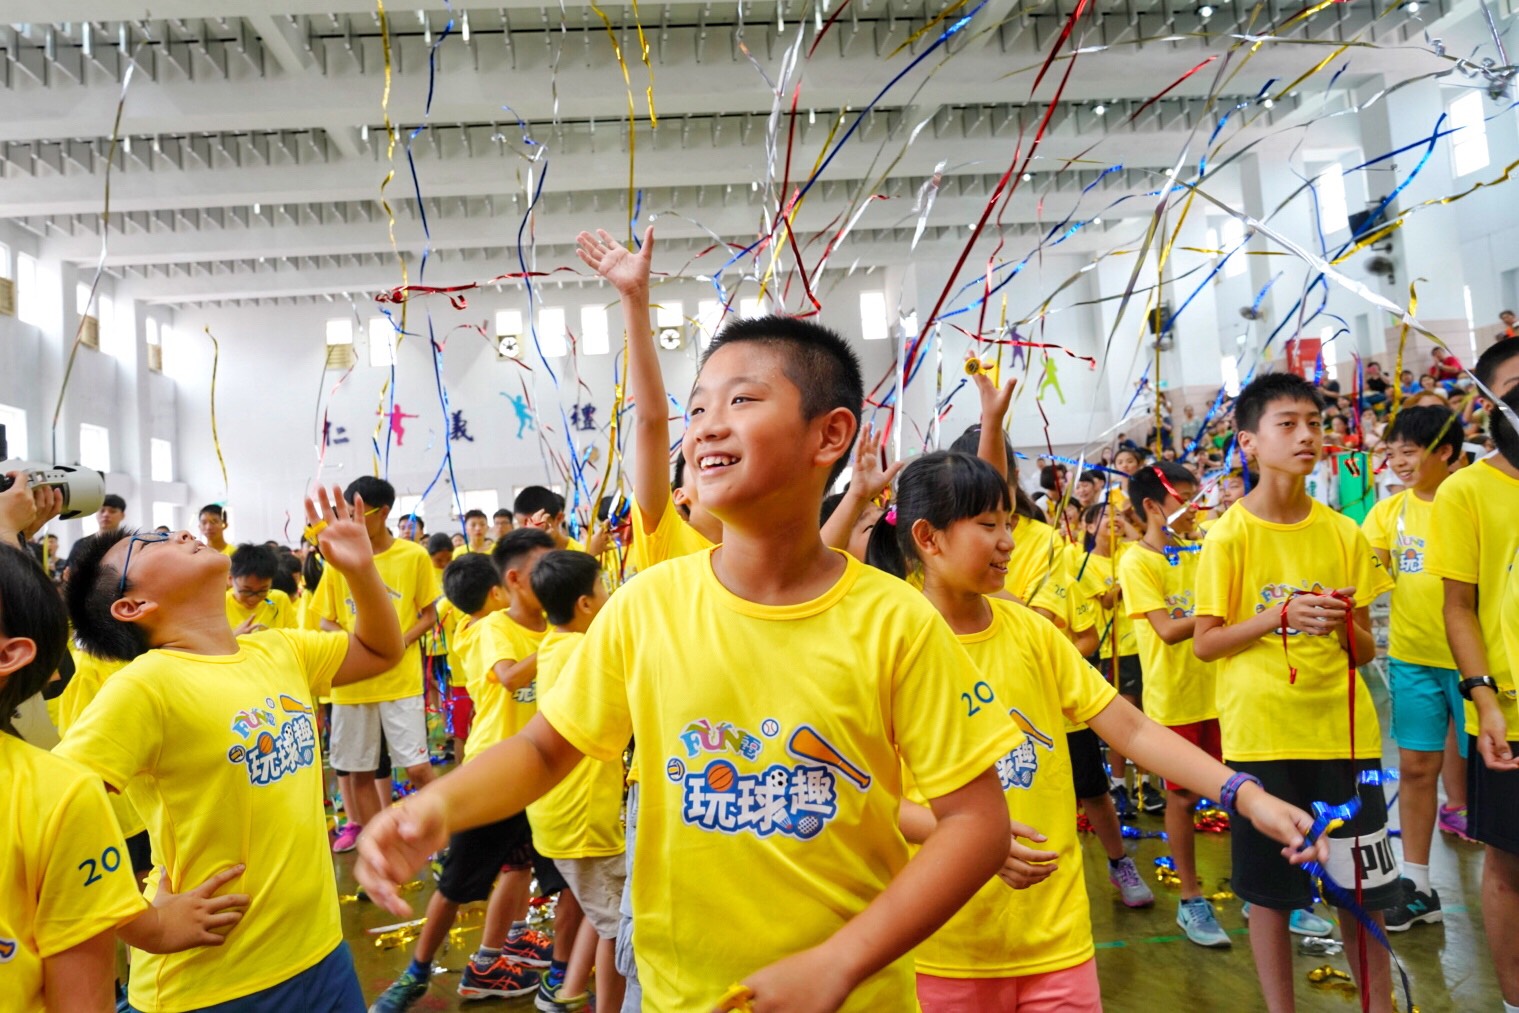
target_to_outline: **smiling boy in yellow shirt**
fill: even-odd
[[[690,398],[691,419],[683,449],[703,503],[723,524],[724,545],[652,568],[618,591],[591,629],[564,676],[525,730],[382,816],[361,839],[358,873],[373,897],[393,911],[408,909],[394,889],[452,829],[485,823],[522,808],[562,780],[585,755],[610,762],[637,736],[636,766],[643,794],[632,884],[637,959],[647,1009],[711,1011],[727,995],[748,997],[760,1011],[821,1007],[894,1012],[917,1009],[910,951],[993,875],[1008,851],[1007,811],[993,767],[1023,736],[1000,709],[965,707],[976,678],[970,659],[931,605],[904,583],[823,545],[818,521],[823,494],[855,441],[863,392],[858,361],[842,337],[803,320],[767,317],[730,324],[709,347]],[[912,860],[897,825],[904,763],[938,817],[935,830]],[[580,249],[589,263],[633,254],[583,232]],[[719,897],[721,918],[707,917]]]
[[[233,863],[247,867],[238,884],[249,897],[248,915],[222,947],[168,955],[133,953],[129,1000],[141,1013],[174,1013],[241,999],[249,1010],[363,1008],[357,981],[342,934],[322,801],[321,768],[313,719],[314,699],[331,685],[349,684],[381,674],[401,656],[400,631],[361,521],[319,489],[319,506],[307,500],[308,520],[326,523],[318,538],[330,570],[344,574],[355,602],[354,632],[346,637],[278,629],[235,638],[223,615],[228,559],[182,532],[174,536],[118,531],[100,536],[75,562],[67,600],[80,644],[96,655],[134,660],[108,681],[55,751],[129,796],[148,826],[164,870],[149,883],[177,890]]]
[[[267,629],[294,629],[299,627],[297,610],[287,594],[273,587],[273,581],[278,572],[279,560],[273,550],[263,545],[249,543],[238,546],[231,554],[231,584],[226,593],[226,615],[236,635]]]

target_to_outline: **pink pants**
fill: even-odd
[[[917,978],[917,994],[924,1013],[1101,1013],[1102,1008],[1096,963],[1094,957],[1081,964],[1061,970],[1024,976],[996,978],[948,978],[918,973]]]

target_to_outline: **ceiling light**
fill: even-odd
[[[1410,0],[1405,5],[1407,12],[1412,15],[1418,13],[1420,9],[1420,3],[1415,0]]]
[[[1269,109],[1274,108],[1274,100],[1268,97],[1263,100],[1262,104],[1264,108]]]
[[[361,140],[367,142],[369,135],[369,129],[366,122],[366,124],[361,125]]]
[[[1093,225],[1101,225],[1103,220],[1099,217],[1095,217],[1091,220]]]
[[[1022,181],[1027,182],[1032,181],[1033,177],[1031,173],[1025,172],[1021,176]]]
[[[253,212],[256,216],[261,213],[261,207],[260,203],[256,202],[253,206]]]
[[[466,10],[462,15],[462,40],[467,43],[470,39],[471,34],[469,16]]]
[[[1106,105],[1099,103],[1094,106],[1092,111],[1096,116],[1100,117],[1104,115],[1106,111]]]
[[[1215,9],[1210,5],[1204,5],[1198,8],[1197,12],[1200,17],[1205,19],[1209,18],[1215,13]]]

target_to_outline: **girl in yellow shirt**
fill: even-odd
[[[987,597],[1002,589],[1013,548],[1006,481],[986,462],[963,454],[936,452],[913,461],[898,478],[894,515],[874,530],[869,549],[874,561],[905,563],[923,574],[923,591],[967,649],[981,678],[961,701],[966,708],[1004,707],[1027,738],[995,765],[1008,805],[1010,835],[1007,861],[1001,871],[916,952],[919,1000],[926,1013],[964,1009],[1060,1008],[1097,1011],[1101,1008],[1089,912],[1075,826],[1075,798],[1064,721],[1086,722],[1109,742],[1166,777],[1224,801],[1286,847],[1283,853],[1296,863],[1311,859],[1320,849],[1298,851],[1313,820],[1306,812],[1284,803],[1148,718],[1118,695],[1057,629],[1019,604]],[[934,826],[934,816],[910,790],[901,810],[901,829],[909,842],[923,841]]]

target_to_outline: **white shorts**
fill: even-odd
[[[418,695],[397,700],[358,704],[334,704],[332,708],[332,727],[330,737],[330,764],[336,770],[361,773],[375,770],[379,761],[380,736],[382,727],[391,759],[396,766],[409,768],[429,763],[424,696]]]
[[[624,854],[613,856],[570,859],[555,859],[554,864],[600,938],[611,940],[618,936],[619,910],[626,874]]]

